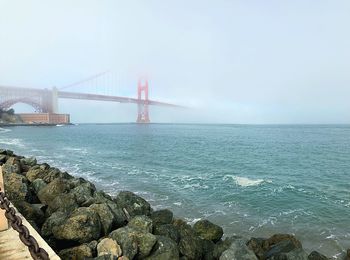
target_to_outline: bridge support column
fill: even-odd
[[[53,113],[57,114],[58,112],[58,91],[56,87],[53,87],[52,92],[52,113]]]
[[[148,81],[149,80],[140,78],[138,82],[138,112],[137,123],[150,123],[149,115],[148,102]],[[144,98],[141,97],[144,96]]]

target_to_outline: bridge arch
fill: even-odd
[[[38,102],[29,98],[18,98],[16,99],[12,99],[4,101],[1,103],[0,104],[0,109],[7,110],[11,108],[14,105],[18,103],[23,103],[28,105],[34,108],[36,112],[42,113],[46,112],[44,107]]]

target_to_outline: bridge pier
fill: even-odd
[[[149,114],[149,110],[148,87],[148,81],[149,80],[140,78],[138,82],[138,112],[137,123],[150,123]],[[144,95],[144,98],[141,97]]]
[[[58,111],[58,91],[56,87],[53,87],[52,90],[52,102],[51,100],[52,108],[52,113],[56,114],[60,113]]]

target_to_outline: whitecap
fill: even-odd
[[[271,183],[271,181],[262,179],[253,179],[245,177],[242,177],[229,175],[224,177],[226,177],[225,179],[227,179],[227,177],[230,177],[234,180],[236,184],[242,187],[245,187],[256,186],[260,185],[264,183]]]
[[[24,145],[22,140],[21,139],[13,138],[15,139],[5,140],[0,140],[0,144],[7,145],[15,146],[20,147],[25,147],[25,145]]]
[[[0,128],[0,132],[4,133],[12,131],[11,129]]]

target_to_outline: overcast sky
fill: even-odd
[[[61,87],[105,70],[111,70],[110,82],[113,94],[136,97],[137,75],[148,75],[150,83],[150,98],[189,106],[186,110],[157,107],[151,107],[151,121],[156,122],[237,123],[350,123],[350,0],[275,0],[199,1],[177,0],[172,1],[130,0],[125,1],[111,0],[0,0],[0,85],[10,85],[46,88],[54,86]],[[136,105],[101,102],[59,100],[60,113],[70,113],[73,122],[133,122],[136,118]],[[24,111],[32,108],[17,104],[16,109]],[[85,91],[82,87],[71,91]]]

